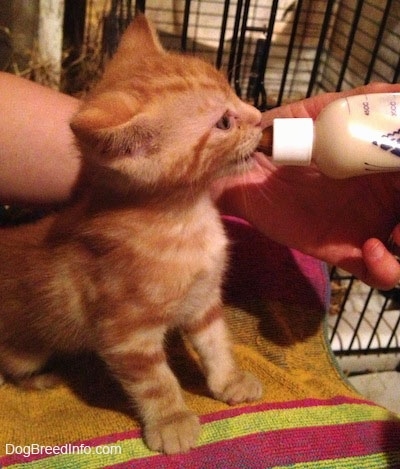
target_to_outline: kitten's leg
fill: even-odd
[[[121,383],[124,389],[132,399],[143,423],[144,439],[151,450],[162,451],[169,454],[185,452],[194,447],[200,431],[200,424],[197,416],[187,408],[184,402],[179,383],[167,363],[165,353],[163,349],[164,328],[157,327],[127,334],[123,340],[102,351],[101,354],[114,374]]]
[[[6,377],[9,377],[12,382],[21,387],[27,389],[36,389],[40,390],[54,387],[62,381],[56,374],[48,372],[41,373],[49,358],[49,354],[35,355],[31,355],[14,352],[4,347],[0,347],[0,385],[6,381]]]
[[[246,402],[251,402],[260,399],[262,395],[262,385],[253,375],[247,372],[240,370],[235,362],[232,351],[232,346],[228,331],[223,316],[223,311],[221,306],[218,304],[197,316],[184,326],[185,330],[199,355],[206,374],[208,386],[214,397],[231,405]]]
[[[50,389],[55,387],[62,383],[62,379],[54,373],[48,372],[43,373],[39,372],[40,373],[25,377],[21,378],[17,381],[17,385],[25,389],[34,390],[39,390]]]

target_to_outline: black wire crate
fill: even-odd
[[[369,287],[352,276],[334,267],[331,272],[331,281],[332,297],[331,306],[327,321],[327,331],[333,352],[339,357],[343,368],[348,372],[360,372],[368,370],[395,370],[400,362],[400,287],[387,291],[380,291]]]
[[[371,81],[398,82],[400,73],[400,1],[356,0],[235,0],[172,0],[163,2],[161,6],[156,0],[136,1],[136,9],[144,11],[156,24],[167,46],[203,56],[225,72],[238,95],[264,109],[309,96],[322,91],[334,91],[362,85]],[[120,0],[113,0],[114,10],[124,2]]]

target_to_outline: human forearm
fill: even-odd
[[[79,100],[21,78],[5,73],[0,73],[0,131],[1,135],[0,156],[0,203],[49,204],[59,203],[68,199],[79,169],[79,154],[74,145],[73,137],[69,127],[69,120],[78,107]]]

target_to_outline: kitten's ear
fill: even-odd
[[[151,22],[141,13],[138,13],[127,28],[121,38],[118,51],[125,54],[130,51],[133,52],[140,51],[140,54],[144,56],[153,52],[158,52],[156,53],[165,52],[160,42],[155,28]]]
[[[108,92],[98,96],[80,110],[71,121],[70,126],[78,140],[87,148],[104,157],[113,157],[123,154],[135,154],[138,150],[150,145],[153,137],[153,131],[145,116],[135,109],[135,104],[128,96],[121,92]]]

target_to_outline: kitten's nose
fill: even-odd
[[[242,105],[242,114],[244,117],[244,121],[250,125],[257,126],[257,125],[261,125],[261,118],[262,114],[261,113],[258,109],[253,106],[242,101],[241,103]]]

